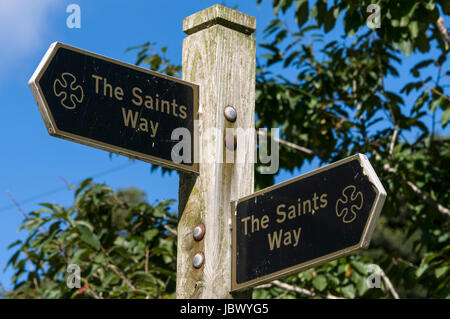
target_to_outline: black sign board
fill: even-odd
[[[265,189],[243,198],[234,203],[233,230],[232,277],[232,291],[252,287],[282,277],[337,258],[363,248],[367,248],[379,214],[384,203],[386,193],[365,155],[357,154],[288,181]]]
[[[51,135],[167,167],[198,173],[198,165],[195,152],[197,150],[195,129],[198,105],[198,86],[194,84],[105,57],[60,43],[55,42],[50,47],[29,82],[30,86],[48,130]],[[187,155],[172,153],[174,146],[181,141],[190,147],[184,147],[181,153],[190,151]],[[185,135],[172,134],[176,128],[184,128]],[[174,161],[173,154],[179,155]]]

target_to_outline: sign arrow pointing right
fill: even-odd
[[[367,248],[386,197],[386,192],[366,156],[362,154],[357,154],[277,185],[270,187],[238,200],[234,205],[233,228],[232,279],[232,291],[245,289],[319,265],[364,248]]]

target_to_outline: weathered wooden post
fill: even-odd
[[[188,35],[183,42],[183,56],[182,61],[183,79],[200,85],[199,110],[199,144],[200,176],[180,172],[177,274],[177,298],[231,298],[230,290],[231,276],[231,201],[254,192],[254,167],[255,139],[253,134],[238,136],[238,147],[233,151],[226,149],[224,141],[227,128],[254,129],[255,111],[255,41],[251,35],[257,26],[255,18],[220,5],[215,5],[183,19],[183,31]],[[225,106],[233,106],[236,112],[236,119],[224,117]],[[229,163],[230,153],[236,161]],[[201,224],[196,230],[198,236],[194,239],[194,229]],[[244,162],[237,162],[238,158],[244,159]],[[206,233],[202,239],[202,230]]]

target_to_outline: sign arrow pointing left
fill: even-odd
[[[55,136],[155,164],[184,171],[198,173],[199,169],[196,159],[196,127],[199,87],[195,84],[191,83],[60,43],[55,41],[50,47],[28,83],[33,94],[50,135]],[[171,138],[175,129],[182,129],[184,141],[182,161],[174,159],[174,147],[179,141]],[[180,134],[175,134],[176,138],[180,138]]]

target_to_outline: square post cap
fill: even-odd
[[[250,36],[256,29],[256,19],[253,17],[221,5],[217,4],[187,17],[183,21],[183,31],[189,35],[218,24]]]

